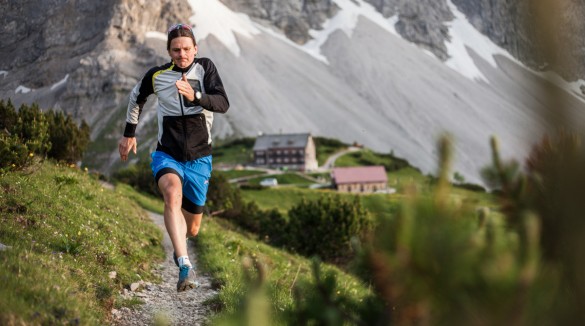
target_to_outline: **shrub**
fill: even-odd
[[[2,170],[24,167],[32,161],[31,159],[35,154],[41,157],[47,157],[69,163],[74,163],[80,160],[89,142],[90,132],[89,126],[83,120],[79,128],[70,116],[63,113],[50,111],[43,113],[36,104],[28,105],[22,105],[17,112],[9,99],[6,103],[0,99],[0,154],[1,152],[0,165]]]
[[[21,139],[16,136],[7,134],[3,132],[0,135],[0,172],[5,172],[12,169],[21,168],[27,165],[30,160],[29,150],[26,145],[22,143]]]
[[[26,145],[30,152],[39,154],[43,156],[50,150],[51,146],[49,135],[49,125],[45,114],[39,109],[38,105],[34,104],[30,106],[23,105],[19,108],[18,115],[18,119],[16,124],[12,130],[12,134],[17,135]]]
[[[233,187],[222,173],[212,173],[209,185],[206,204],[211,212],[216,212],[223,211],[222,216],[233,219],[240,215],[244,204],[239,189]]]
[[[130,165],[126,168],[116,171],[112,176],[113,179],[120,182],[125,183],[131,186],[135,189],[155,196],[161,196],[157,185],[154,181],[150,164],[148,160],[140,160],[138,163]]]
[[[18,115],[11,101],[9,99],[5,104],[3,100],[0,100],[0,130],[4,131],[8,131],[15,126],[18,118]]]
[[[310,256],[317,255],[326,260],[335,260],[352,256],[352,251],[350,244],[352,238],[360,235],[370,227],[371,223],[370,215],[360,202],[359,197],[355,197],[353,201],[344,200],[341,196],[328,196],[312,201],[304,199],[297,205],[291,208],[288,213],[289,217],[287,232],[287,242],[290,247],[302,254]]]
[[[17,113],[10,100],[6,103],[0,100],[0,138],[0,170],[5,171],[11,169],[19,169],[28,165],[31,161],[35,153],[44,157],[51,145],[48,136],[48,126],[46,118],[37,105],[28,106],[22,105]]]
[[[69,163],[74,163],[80,161],[89,143],[90,137],[90,129],[86,122],[82,121],[79,128],[70,115],[60,112],[50,111],[46,113],[49,124],[49,135],[52,146],[48,154],[48,156],[58,161],[63,161]]]
[[[477,192],[486,192],[486,189],[482,186],[477,184],[469,183],[461,183],[459,184],[454,184],[454,188],[455,187],[472,191]]]

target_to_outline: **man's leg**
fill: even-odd
[[[187,256],[186,235],[187,229],[187,225],[181,209],[182,201],[182,184],[180,178],[176,174],[170,173],[165,174],[159,179],[158,184],[164,199],[164,220],[166,228],[174,248],[177,257]]]
[[[185,234],[189,237],[196,237],[199,231],[202,219],[203,213],[194,214],[189,212],[184,209],[182,210],[186,223],[186,227],[187,233]]]
[[[159,187],[163,195],[165,204],[164,211],[164,219],[166,228],[174,248],[175,253],[178,258],[179,272],[179,280],[177,283],[177,291],[181,292],[195,287],[192,267],[188,259],[186,240],[186,235],[187,229],[186,222],[181,209],[183,193],[182,192],[182,184],[180,179],[175,173],[166,173],[158,181]]]

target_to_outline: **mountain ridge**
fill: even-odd
[[[111,150],[92,151],[90,164],[108,172],[119,164],[114,146],[121,133],[128,92],[148,67],[168,60],[164,43],[159,37],[168,25],[180,20],[194,23],[202,55],[212,58],[219,68],[233,106],[226,116],[216,115],[214,137],[254,136],[257,132],[308,131],[321,136],[335,137],[348,142],[358,141],[377,151],[393,150],[427,172],[433,172],[436,157],[434,141],[440,132],[452,131],[457,142],[462,141],[456,149],[459,156],[455,169],[477,182],[477,169],[489,161],[487,145],[490,134],[503,134],[505,154],[522,154],[535,138],[533,125],[542,125],[543,101],[537,91],[519,88],[526,78],[539,87],[546,82],[508,58],[496,55],[497,68],[469,48],[464,48],[469,59],[486,77],[484,81],[465,76],[446,66],[443,57],[450,51],[442,37],[451,29],[444,21],[453,15],[448,2],[439,1],[429,8],[426,1],[360,1],[338,0],[317,2],[291,1],[279,7],[276,1],[243,0],[217,1],[143,1],[111,0],[103,4],[104,17],[91,17],[87,28],[97,25],[98,32],[78,49],[73,41],[73,55],[51,57],[45,52],[38,57],[39,72],[11,57],[6,43],[2,45],[0,95],[17,103],[40,102],[41,106],[62,109],[89,122],[93,131],[92,138]],[[222,5],[222,10],[256,25],[254,34],[234,32],[227,47],[224,38],[211,34],[200,39],[198,32],[207,29],[198,17],[210,18]],[[153,99],[147,103],[138,131],[140,149],[143,153],[155,144]],[[332,29],[318,45],[318,56],[305,47],[327,23],[342,13],[356,21],[352,30]],[[77,35],[63,30],[61,38],[44,36],[55,47],[62,43],[69,44]],[[372,18],[348,12],[344,8],[375,9],[377,3],[380,16]],[[404,34],[417,38],[438,25],[445,26],[425,41],[411,43]],[[3,37],[19,27],[18,20],[9,21],[8,15],[3,17]],[[51,4],[56,8],[79,9],[66,0],[54,0]],[[33,9],[34,1],[24,1],[22,11]],[[460,9],[475,1],[454,1]],[[530,126],[526,134],[513,130],[524,125]],[[518,98],[508,89],[520,89],[522,97]],[[247,17],[233,8],[248,8]],[[217,16],[215,23],[231,24]],[[280,30],[285,35],[297,35],[290,38],[279,37]],[[15,12],[16,8],[0,8],[7,12]],[[79,1],[78,7],[92,6]],[[583,104],[571,99],[579,109]],[[63,25],[76,26],[74,20]],[[466,121],[469,125],[460,126],[459,121]],[[51,15],[44,24],[52,24]],[[242,25],[233,27],[244,32]],[[510,85],[503,90],[498,84]],[[56,16],[65,21],[70,17]],[[90,10],[80,10],[87,16]],[[500,71],[503,66],[510,71]]]

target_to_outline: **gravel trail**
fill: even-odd
[[[165,261],[157,267],[156,271],[161,277],[163,283],[155,284],[147,282],[140,282],[130,287],[139,287],[134,291],[125,289],[123,294],[125,298],[137,297],[146,303],[133,308],[112,309],[112,325],[201,325],[205,323],[211,312],[209,308],[201,304],[206,300],[216,295],[217,291],[212,288],[211,284],[212,278],[208,275],[200,273],[197,269],[197,254],[193,247],[189,244],[189,253],[191,261],[195,266],[198,286],[191,290],[180,293],[176,292],[176,284],[178,277],[178,269],[172,259],[173,248],[169,237],[164,226],[163,216],[159,214],[149,213],[151,218],[161,229],[164,235],[163,243],[166,255]]]

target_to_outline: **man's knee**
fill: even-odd
[[[192,237],[193,237],[197,236],[200,228],[200,225],[194,224],[188,226],[187,236]]]
[[[180,208],[182,201],[182,189],[180,179],[176,175],[172,174],[167,174],[159,179],[158,185],[166,205],[177,206],[177,204]]]
[[[187,236],[192,237],[194,237],[198,235],[201,223],[202,215],[204,214],[191,214],[184,211],[185,219],[186,217],[187,231]]]

